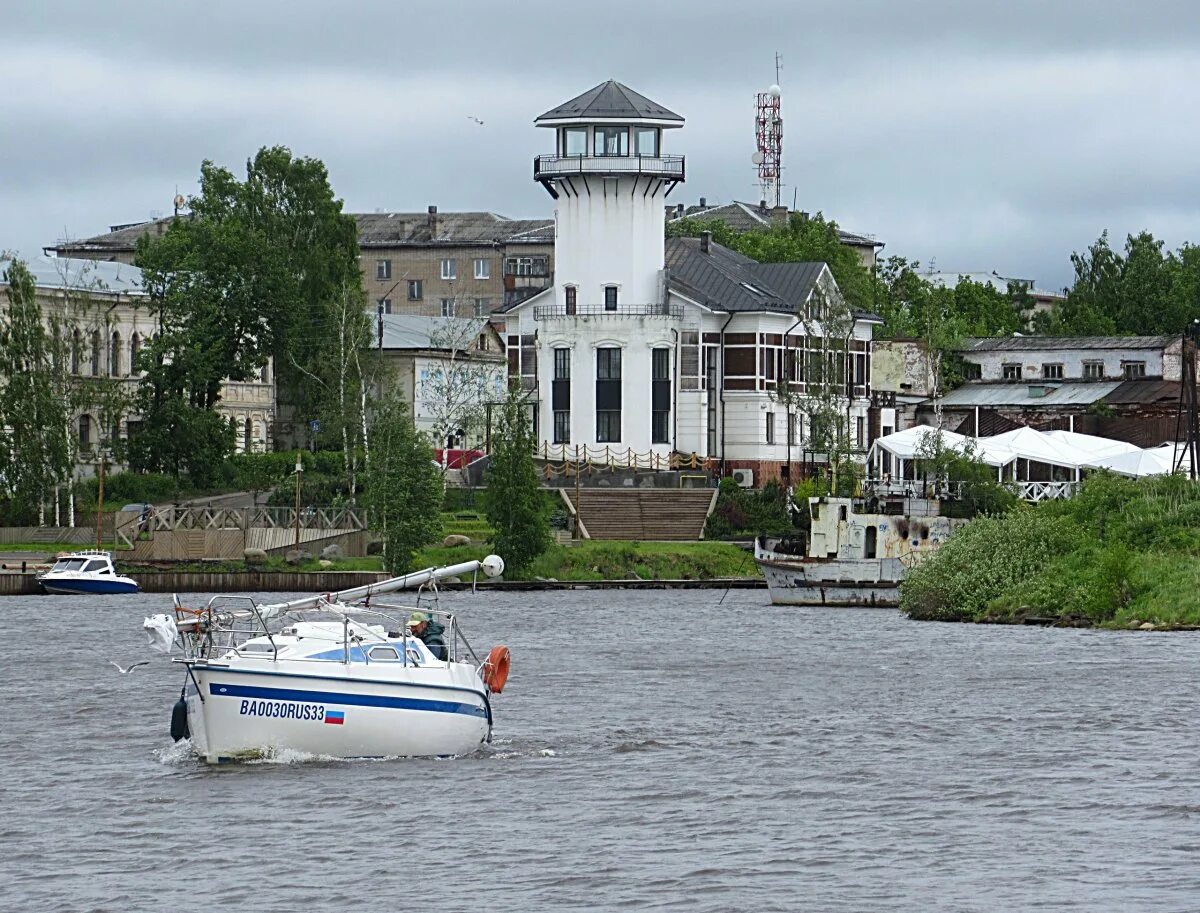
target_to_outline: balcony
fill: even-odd
[[[575,175],[639,175],[654,176],[676,182],[685,180],[685,156],[652,156],[636,154],[632,155],[577,155],[573,156],[551,155],[537,156],[534,161],[534,179],[539,181]]]
[[[638,317],[659,317],[680,318],[684,315],[682,305],[675,303],[645,304],[629,304],[621,303],[616,310],[607,309],[604,304],[579,305],[568,308],[567,304],[548,304],[534,307],[534,320],[540,320],[582,317],[606,317],[615,318]]]

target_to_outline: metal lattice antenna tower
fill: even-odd
[[[780,206],[782,140],[781,91],[778,81],[781,67],[781,56],[776,52],[775,61],[777,82],[766,91],[756,95],[756,151],[752,159],[758,168],[759,181],[762,194],[761,199],[773,207]]]

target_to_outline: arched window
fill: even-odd
[[[102,342],[99,329],[93,331],[91,338],[91,355],[90,374],[94,377],[100,375],[100,366]]]
[[[243,452],[248,453],[252,452],[252,420],[248,417],[244,419],[243,436]]]
[[[81,354],[83,343],[80,331],[76,328],[73,332],[71,340],[71,355],[70,359],[71,373],[77,375],[80,373],[80,366]]]
[[[89,415],[84,414],[79,417],[78,425],[79,441],[79,447],[82,452],[89,449],[91,445],[91,420]]]
[[[130,342],[130,351],[129,374],[137,374],[139,370],[137,364],[138,355],[140,351],[141,342],[139,333],[135,332],[131,335]]]
[[[119,332],[114,331],[111,337],[109,352],[109,375],[113,377],[121,376],[121,338]]]

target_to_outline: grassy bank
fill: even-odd
[[[518,576],[506,573],[506,579],[532,580],[538,577],[563,581],[583,581],[609,579],[675,579],[700,580],[721,577],[758,576],[757,567],[748,552],[732,544],[719,542],[657,542],[585,541],[573,546],[554,545],[536,560],[527,572]],[[487,545],[473,545],[450,548],[433,547],[420,550],[416,560],[420,566],[451,564],[484,557],[489,551]]]
[[[1043,620],[1058,624],[1128,628],[1151,624],[1157,627],[1200,625],[1200,485],[1175,476],[1132,480],[1099,473],[1087,481],[1074,499],[1021,507],[1000,517],[975,520],[910,573],[902,588],[901,609],[914,619],[1008,623]]]

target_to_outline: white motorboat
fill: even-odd
[[[38,582],[47,594],[131,594],[140,591],[137,582],[131,578],[116,573],[111,553],[101,550],[84,550],[76,552],[60,554],[49,571],[38,577]]]
[[[176,603],[174,616],[158,615],[144,622],[153,646],[160,649],[182,648],[185,682],[172,716],[171,733],[176,740],[189,737],[196,754],[209,763],[270,755],[285,750],[336,758],[456,755],[471,752],[490,739],[492,725],[491,694],[501,692],[508,675],[509,651],[496,646],[482,662],[465,638],[456,617],[436,608],[436,580],[482,572],[494,577],[503,571],[503,560],[494,555],[482,560],[422,571],[363,587],[272,605],[259,605],[251,597],[213,597],[203,609],[190,610]],[[414,606],[380,602],[376,597],[408,587],[421,587]],[[429,643],[407,628],[417,614],[430,622],[423,632]],[[427,635],[440,625],[445,635],[442,644]]]

